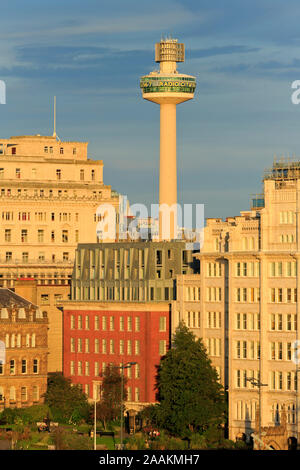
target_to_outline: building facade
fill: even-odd
[[[63,357],[63,318],[62,311],[56,306],[60,305],[63,300],[68,300],[69,298],[70,286],[62,285],[58,285],[38,284],[37,279],[17,279],[15,282],[15,286],[14,290],[16,294],[39,306],[43,316],[47,317],[49,322],[48,339],[48,346],[49,350],[48,359],[48,372],[62,372],[63,368],[62,355]]]
[[[144,241],[95,244],[80,244],[77,249],[72,281],[72,299],[68,302],[62,302],[64,317],[64,374],[71,377],[73,383],[80,383],[90,398],[96,397],[102,380],[101,374],[108,363],[112,363],[119,367],[122,362],[137,362],[133,369],[126,372],[133,375],[127,379],[128,398],[127,409],[139,410],[143,405],[156,402],[155,378],[160,359],[166,352],[170,344],[170,303],[176,296],[175,276],[178,274],[195,272],[198,263],[183,241],[165,242]]]
[[[0,288],[0,335],[1,347],[0,376],[0,408],[11,407],[20,407],[29,406],[43,402],[43,395],[46,391],[47,385],[47,372],[48,350],[47,340],[48,328],[48,319],[36,305],[5,288]]]
[[[156,242],[146,241],[111,243],[95,244],[79,244],[76,253],[72,281],[72,300],[90,300],[135,302],[170,301],[174,299],[176,295],[175,279],[177,274],[188,274],[198,271],[198,261],[193,258],[193,254],[184,241],[179,240],[171,242]]]
[[[127,381],[126,385],[127,395],[126,408],[138,411],[144,406],[156,401],[155,378],[157,365],[169,346],[169,321],[170,314],[169,305],[161,302],[140,303],[80,301],[74,302],[64,302],[64,375],[71,378],[72,382],[81,385],[83,390],[89,398],[95,400],[100,398],[103,373],[108,364],[112,364],[117,367],[129,362],[136,362],[134,366],[123,371]]]
[[[91,242],[97,240],[96,229],[98,218],[96,214],[97,207],[104,202],[110,204],[118,210],[119,195],[103,182],[103,162],[88,159],[87,142],[63,142],[54,137],[36,135],[32,136],[17,136],[6,139],[0,139],[0,198],[2,208],[0,212],[1,227],[0,234],[0,286],[14,289],[18,278],[35,278],[39,290],[36,301],[47,312],[49,320],[49,346],[50,350],[49,371],[62,370],[62,320],[61,315],[54,305],[58,299],[68,299],[76,247],[79,242]]]
[[[298,422],[299,390],[295,344],[298,339],[299,312],[298,305],[299,279],[299,230],[300,162],[279,162],[266,172],[264,179],[264,193],[253,198],[251,211],[241,212],[240,216],[223,219],[208,219],[205,229],[204,245],[197,257],[200,262],[200,276],[182,276],[177,278],[177,299],[172,306],[172,324],[174,329],[181,319],[205,342],[209,356],[218,370],[229,397],[229,436],[233,439],[242,434],[249,436],[255,430],[255,412],[261,409],[261,426],[280,425],[281,415],[285,409],[287,432],[289,437],[299,438]]]
[[[0,140],[0,194],[2,209],[0,215],[1,221],[0,246],[1,250],[0,263],[0,281],[3,287],[14,287],[14,279],[21,277],[35,277],[39,284],[50,284],[61,285],[68,284],[72,269],[77,243],[97,241],[96,228],[97,224],[96,209],[103,201],[118,207],[118,195],[111,191],[111,187],[103,184],[103,162],[88,159],[87,142],[61,142],[54,137],[36,136],[18,136]]]

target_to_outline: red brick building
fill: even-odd
[[[124,374],[127,379],[127,409],[132,408],[138,409],[146,404],[155,402],[155,383],[156,367],[169,346],[170,338],[170,321],[169,304],[160,302],[115,302],[69,301],[63,303],[63,326],[64,330],[63,351],[63,367],[64,375],[71,378],[73,383],[81,384],[84,392],[92,399],[99,396],[102,378],[101,373],[109,363],[117,365],[128,362],[137,362],[131,369],[125,369]]]

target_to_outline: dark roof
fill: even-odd
[[[10,289],[4,288],[0,288],[0,308],[7,308],[12,307],[27,308],[33,305],[33,304],[22,297],[16,294],[12,291]]]

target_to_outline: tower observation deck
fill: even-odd
[[[176,62],[184,62],[185,55],[184,44],[178,43],[176,39],[165,39],[155,45],[155,61],[160,63],[160,70],[151,72],[149,75],[141,77],[140,84],[143,98],[160,105],[160,155],[159,188],[159,239],[164,240],[177,239],[177,177],[176,154],[176,105],[189,100],[193,98],[196,85],[196,81],[195,77],[179,73],[176,69]]]

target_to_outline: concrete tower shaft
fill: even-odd
[[[140,84],[143,98],[160,105],[160,165],[159,188],[159,239],[164,240],[177,239],[177,178],[176,155],[176,105],[189,100],[193,98],[196,85],[196,81],[195,77],[179,73],[176,69],[176,62],[184,62],[184,44],[179,44],[176,39],[166,39],[155,45],[155,60],[160,63],[160,70],[151,72],[150,74],[141,78]]]

